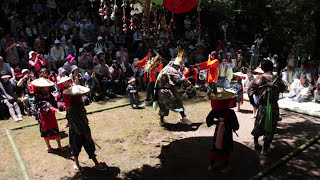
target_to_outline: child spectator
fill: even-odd
[[[234,93],[237,94],[237,100],[236,98],[237,107],[236,112],[239,112],[240,110],[240,105],[243,104],[243,91],[242,78],[244,75],[244,74],[240,72],[235,72],[237,73],[232,74],[237,77],[236,78],[237,82],[232,86],[232,90],[236,92]]]
[[[140,100],[138,92],[138,88],[136,84],[136,80],[133,76],[128,82],[129,83],[126,89],[127,93],[129,97],[130,104],[132,109],[136,109],[140,108],[139,106]]]

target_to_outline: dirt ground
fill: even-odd
[[[211,108],[209,102],[198,99],[184,101],[187,117],[195,123],[189,126],[178,123],[181,115],[171,112],[166,119],[167,124],[163,127],[159,127],[157,112],[150,107],[142,110],[132,110],[128,106],[88,115],[93,138],[101,148],[96,150],[98,160],[103,161],[110,167],[108,172],[92,169],[93,163],[88,158],[84,150],[80,153],[81,166],[85,167],[83,172],[74,172],[73,167],[73,162],[69,147],[66,152],[47,153],[45,144],[39,133],[38,126],[31,127],[11,132],[16,144],[23,159],[31,179],[248,179],[307,141],[317,134],[320,128],[320,121],[316,118],[285,111],[281,111],[282,120],[279,124],[272,146],[272,153],[267,157],[260,156],[253,150],[252,137],[250,133],[253,127],[254,120],[249,118],[252,112],[251,107],[246,101],[242,107],[242,111],[237,113],[240,126],[238,133],[239,137],[234,134],[234,152],[232,156],[232,172],[227,174],[207,172],[209,150],[212,144],[212,137],[215,127],[208,128],[205,123],[205,119]],[[263,179],[320,179],[320,143],[318,142],[286,164],[274,171]],[[31,118],[26,118],[26,120],[18,123],[13,122],[12,120],[0,121],[1,130],[0,135],[0,161],[0,179],[22,179],[19,167],[5,133],[3,129],[36,122]],[[127,102],[126,97],[112,102],[87,105],[87,110],[110,106]],[[68,146],[68,130],[65,126],[67,120],[61,120],[59,125],[62,136],[62,146]],[[52,147],[57,147],[55,142],[51,141]]]

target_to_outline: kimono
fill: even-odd
[[[159,109],[159,114],[161,117],[168,116],[169,114],[169,110],[171,110],[175,112],[183,112],[184,108],[181,100],[178,96],[178,92],[177,92],[176,88],[179,82],[180,83],[184,81],[176,69],[171,66],[167,65],[161,72],[158,77],[155,88],[155,93],[156,95],[155,100],[157,100],[159,105],[160,111]]]
[[[208,115],[206,119],[207,126],[209,127],[213,125],[216,125],[215,134],[214,132],[213,141],[213,147],[210,153],[210,160],[213,161],[217,160],[222,161],[229,161],[230,159],[230,155],[233,150],[233,131],[235,131],[239,129],[239,125],[237,117],[234,111],[235,110],[230,109],[222,110],[215,110],[213,109]],[[213,120],[216,119],[218,120]]]
[[[279,109],[278,104],[279,94],[285,91],[285,86],[283,82],[279,76],[275,75],[269,75],[265,74],[263,75],[258,75],[251,84],[248,90],[248,94],[251,104],[255,106],[253,95],[257,95],[259,100],[258,105],[258,111],[257,116],[255,120],[254,128],[251,133],[253,136],[258,137],[264,135],[264,143],[269,144],[271,143],[274,135],[279,117]]]
[[[41,137],[43,137],[46,139],[54,139],[60,137],[60,136],[57,119],[56,120],[55,112],[58,108],[55,108],[56,104],[55,100],[51,93],[44,94],[43,92],[39,91],[36,97],[36,109],[35,116],[38,121],[40,129]]]

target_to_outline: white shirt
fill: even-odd
[[[58,60],[63,60],[65,55],[64,52],[63,48],[61,47],[60,46],[58,50],[55,45],[54,47],[52,47],[50,51],[50,56],[51,54],[52,59],[57,61]]]

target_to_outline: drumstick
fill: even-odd
[[[100,149],[103,149],[94,141],[93,141],[96,146]]]
[[[235,133],[238,138],[239,136],[235,130],[234,133]]]

